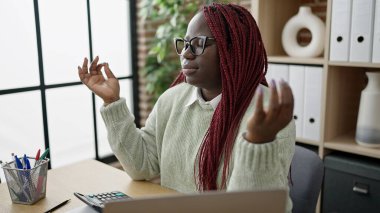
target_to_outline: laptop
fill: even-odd
[[[219,213],[244,212],[284,213],[286,209],[287,191],[283,190],[276,190],[272,191],[254,191],[232,192],[209,192],[198,194],[193,194],[175,195],[150,198],[142,198],[119,202],[106,203],[102,213],[146,213],[150,212],[161,213],[206,213],[215,212]]]

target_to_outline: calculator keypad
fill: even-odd
[[[112,192],[87,195],[89,199],[90,200],[91,200],[97,204],[102,207],[104,207],[104,203],[111,201],[124,200],[129,199],[130,197],[123,193],[118,191],[114,191]]]

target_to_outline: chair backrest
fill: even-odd
[[[300,146],[296,145],[295,149],[295,153],[291,165],[291,178],[292,180],[290,186],[290,196],[293,202],[293,213],[315,213],[315,210],[323,178],[324,172],[324,166],[322,161],[316,153]]]

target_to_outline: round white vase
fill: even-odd
[[[360,145],[373,148],[380,147],[380,72],[367,72],[366,74],[368,78],[368,83],[366,87],[361,94],[360,104],[358,118],[356,132],[356,142]]]
[[[282,32],[282,44],[285,51],[289,56],[296,57],[316,57],[320,55],[323,51],[324,47],[325,31],[325,25],[323,21],[317,16],[313,14],[310,7],[306,6],[301,6],[297,14],[290,19],[286,24]],[[308,29],[312,35],[312,41],[306,46],[302,46],[298,43],[297,39],[297,35],[299,31],[304,28]]]

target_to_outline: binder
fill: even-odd
[[[274,71],[276,68],[275,69],[276,65],[277,64],[269,63],[268,62],[268,67],[266,75],[265,74],[266,79],[268,82],[268,84],[270,80],[274,78]]]
[[[272,78],[273,79],[277,82],[278,82],[282,79],[287,82],[289,82],[289,69],[287,64],[279,64],[269,63],[268,65],[268,69],[266,77],[266,78],[269,82]]]
[[[330,38],[330,61],[349,61],[350,38],[351,20],[352,0],[333,0],[332,3],[331,31]]]
[[[304,101],[304,66],[298,65],[289,65],[289,84],[292,89],[293,94],[294,98],[294,118],[296,126],[296,137],[303,137],[303,131]]]
[[[373,41],[372,60],[373,63],[380,63],[380,0],[377,0],[375,4],[376,4],[375,9],[375,13],[374,28]]]
[[[305,84],[304,103],[303,138],[318,141],[320,140],[321,118],[321,109],[322,87],[322,77],[323,71],[322,67],[305,66]]]
[[[374,11],[374,6],[375,0],[352,0],[352,15],[351,24],[350,57],[350,61],[355,62],[371,62],[372,60],[373,31]]]

